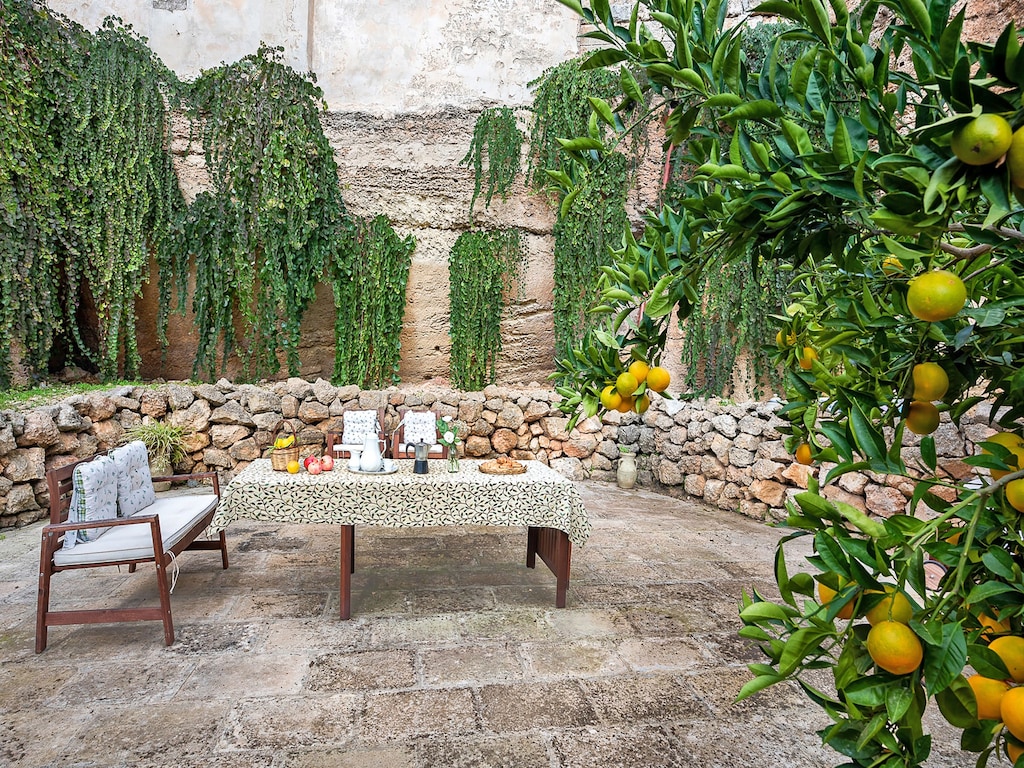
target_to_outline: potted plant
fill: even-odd
[[[145,444],[149,457],[150,472],[154,476],[164,476],[172,474],[174,465],[185,458],[187,454],[185,441],[189,432],[183,427],[157,421],[147,421],[126,429],[124,443],[140,440]],[[155,490],[167,490],[169,483],[161,483]]]

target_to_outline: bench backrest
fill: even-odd
[[[58,524],[64,522],[68,519],[73,485],[73,474],[76,467],[80,464],[92,460],[95,456],[80,460],[46,472],[46,478],[49,494],[50,524]]]

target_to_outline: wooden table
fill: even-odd
[[[210,528],[216,534],[238,518],[288,523],[332,523],[341,525],[340,560],[340,589],[341,619],[351,618],[351,575],[354,571],[355,524],[394,527],[419,527],[441,525],[485,525],[524,526],[528,529],[526,565],[533,569],[538,555],[556,577],[556,607],[565,607],[573,544],[583,545],[592,528],[577,488],[568,480],[539,461],[521,462],[528,468],[524,474],[499,476],[480,473],[478,460],[461,460],[459,472],[448,472],[445,462],[431,460],[429,474],[413,474],[411,460],[397,460],[398,471],[389,475],[353,473],[337,465],[334,471],[315,475],[274,471],[267,459],[253,461],[227,485]]]

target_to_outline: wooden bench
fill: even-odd
[[[90,458],[46,472],[49,493],[50,523],[43,527],[38,590],[35,652],[40,653],[46,648],[48,627],[62,625],[158,620],[163,622],[166,646],[174,643],[167,568],[183,550],[220,550],[223,569],[229,568],[224,531],[215,540],[197,540],[210,523],[220,499],[220,488],[216,471],[151,478],[155,482],[212,480],[213,494],[158,495],[154,502],[130,516],[89,522],[69,521],[75,468]],[[97,567],[127,565],[130,573],[143,563],[154,563],[160,598],[160,606],[145,607],[68,610],[53,611],[49,608],[52,576],[58,572]],[[93,541],[80,542],[70,549],[63,548],[65,536],[72,532],[92,528],[110,528]]]

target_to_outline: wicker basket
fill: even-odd
[[[273,449],[270,457],[271,461],[272,469],[276,471],[287,471],[288,464],[293,461],[297,462],[299,457],[299,448],[294,427],[288,421],[284,421],[282,428],[275,436],[274,443],[280,436],[286,436],[289,431],[296,439],[291,447],[280,449]]]
[[[527,470],[526,466],[513,460],[507,459],[503,461],[494,460],[482,462],[479,466],[479,471],[485,474],[498,475],[512,475],[525,473]]]

